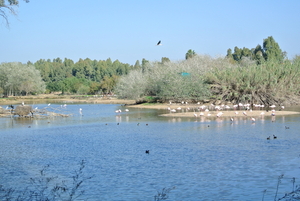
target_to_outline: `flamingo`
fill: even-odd
[[[247,115],[247,114],[244,110],[243,113],[246,117]]]
[[[217,113],[217,117],[221,117],[223,113],[222,112],[218,112],[220,113]]]
[[[252,117],[251,119],[253,123],[257,120],[256,119]]]

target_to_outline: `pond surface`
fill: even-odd
[[[30,178],[37,178],[44,166],[49,165],[46,172],[50,176],[57,176],[58,180],[68,180],[78,168],[81,161],[85,160],[84,177],[93,177],[83,182],[82,189],[86,192],[77,200],[150,200],[154,200],[154,196],[164,188],[174,188],[168,194],[170,200],[261,200],[264,194],[264,200],[274,200],[279,175],[284,174],[278,189],[278,198],[293,190],[292,177],[296,178],[295,186],[299,183],[300,163],[300,115],[269,117],[259,118],[254,124],[248,119],[243,118],[236,120],[232,123],[229,119],[171,118],[157,116],[168,111],[160,110],[128,108],[130,112],[124,112],[125,107],[118,105],[84,104],[71,104],[63,108],[58,104],[52,104],[51,107],[67,114],[74,114],[70,117],[55,117],[47,119],[34,119],[0,118],[0,184],[7,188],[23,189],[30,185]],[[277,135],[277,139],[266,140],[266,137]],[[42,109],[46,104],[33,105]],[[298,107],[285,110],[300,111]],[[122,109],[122,113],[114,113],[118,109]],[[82,116],[78,111],[82,107]],[[150,150],[149,154],[145,154],[145,150]]]

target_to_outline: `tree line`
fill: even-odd
[[[159,100],[163,102],[170,100],[176,102],[188,101],[195,102],[212,99],[237,103],[243,102],[269,105],[270,104],[295,103],[299,102],[300,88],[300,55],[291,60],[286,59],[286,53],[281,50],[277,42],[271,36],[263,40],[263,46],[258,45],[257,47],[252,49],[235,47],[234,53],[229,49],[226,56],[214,58],[203,55],[197,55],[194,50],[189,50],[186,54],[186,60],[175,62],[167,62],[163,63],[155,62],[149,62],[143,71],[139,70],[133,70],[126,75],[122,76],[116,86],[116,93],[122,98],[136,99],[143,101],[155,101]]]
[[[46,86],[44,81],[43,81],[39,70],[37,70],[33,65],[18,63],[20,62],[13,62],[11,63],[4,63],[0,64],[0,94],[3,94],[8,96],[15,95],[23,95],[40,93],[44,93],[45,91]]]
[[[33,64],[41,73],[42,78],[46,85],[47,94],[48,93],[59,91],[63,93],[68,93],[75,94],[73,93],[84,94],[113,93],[113,89],[117,81],[120,76],[128,74],[129,71],[133,69],[142,68],[138,60],[135,65],[131,65],[121,62],[117,60],[113,61],[109,58],[105,60],[92,60],[88,58],[84,59],[79,59],[79,61],[75,62],[73,60],[65,58],[64,60],[57,58],[56,59],[50,60],[51,59],[45,60],[41,59],[37,61]]]
[[[271,103],[280,103],[287,99],[291,101],[296,100],[299,95],[300,89],[299,77],[300,57],[296,56],[293,60],[288,60],[273,37],[267,37],[260,48],[242,48],[235,47],[233,54],[229,49],[226,56],[214,58],[203,55],[197,55],[194,50],[188,50],[185,56],[185,60],[173,62],[167,57],[162,57],[160,61],[150,62],[143,58],[140,64],[138,59],[134,65],[122,63],[117,60],[113,61],[109,58],[105,60],[80,59],[76,62],[66,58],[63,60],[59,58],[48,60],[41,59],[33,63],[29,62],[25,64],[17,63],[1,63],[0,68],[1,77],[0,88],[0,93],[7,95],[25,95],[29,94],[59,92],[73,94],[117,94],[120,98],[139,99],[147,97],[153,100],[168,101],[166,100],[181,101],[185,100],[198,101],[206,99],[214,99],[235,102],[254,102],[266,104]]]
[[[226,56],[232,63],[236,63],[243,62],[244,59],[249,59],[256,62],[257,64],[261,64],[262,62],[271,60],[275,60],[279,62],[283,62],[286,58],[287,53],[281,50],[280,46],[279,45],[274,39],[271,35],[269,37],[263,40],[263,45],[258,44],[255,48],[251,48],[251,49],[243,47],[244,48],[239,48],[235,45],[234,52],[231,51],[233,50],[229,48],[227,51],[227,55]]]

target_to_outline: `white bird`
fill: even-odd
[[[25,105],[23,101],[22,104],[23,107]]]
[[[49,102],[48,107],[51,105]]]
[[[220,113],[217,113],[217,117],[221,117],[223,113],[222,112],[218,112]]]
[[[202,112],[201,111],[199,115],[201,116],[204,116],[204,113]]]
[[[233,121],[234,121],[233,117],[231,117],[230,120]]]
[[[194,113],[194,117],[197,117],[197,115],[198,114]]]
[[[169,111],[173,112],[177,112],[176,111],[175,109],[173,109]]]
[[[79,111],[80,115],[82,115],[82,108],[80,108]]]
[[[129,109],[125,109],[125,112],[129,112]]]
[[[246,117],[247,115],[247,114],[244,110],[243,113]]]
[[[253,123],[255,122],[255,118],[252,117],[251,119]]]

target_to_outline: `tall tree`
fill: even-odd
[[[9,26],[9,22],[7,13],[9,12],[10,13],[14,15],[16,15],[16,13],[15,8],[19,5],[19,1],[17,0],[0,0],[0,16],[6,21],[6,25]],[[23,0],[27,3],[30,1],[28,0]]]
[[[227,51],[227,53],[226,58],[230,60],[229,61],[232,63],[235,63],[235,61],[232,54],[232,50],[229,48]]]
[[[276,60],[282,62],[284,59],[285,54],[283,53],[278,44],[271,35],[266,39],[264,39],[263,44],[264,55],[265,60]]]
[[[189,49],[185,55],[185,58],[186,60],[195,56],[196,54],[197,53],[193,50],[191,49]]]

